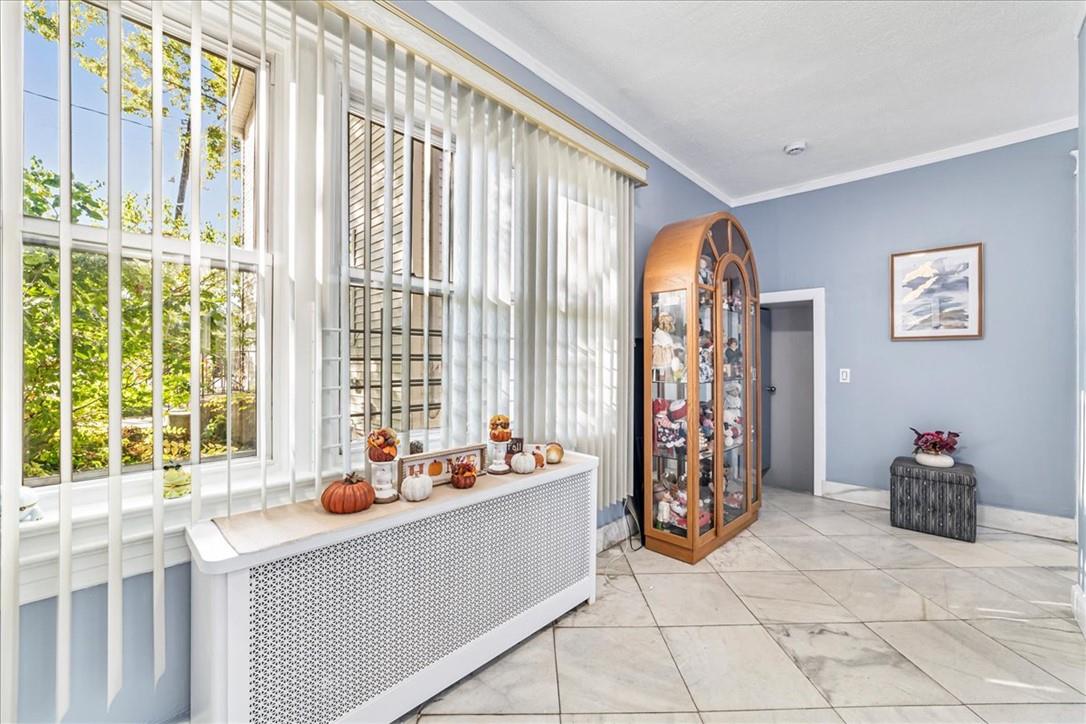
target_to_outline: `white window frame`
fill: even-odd
[[[72,529],[72,590],[102,584],[107,580],[108,516],[108,478],[76,480],[71,487]],[[20,604],[57,595],[60,485],[35,486],[43,519],[20,524]],[[273,362],[289,354],[286,335],[286,305],[273,302],[268,313],[272,370],[267,410],[257,412],[268,415],[266,500],[269,506],[289,502],[289,473],[282,453],[287,443],[287,421],[273,411],[289,392],[284,374],[278,374]],[[153,471],[148,468],[123,472],[123,572],[125,577],[152,570]],[[269,74],[268,127],[269,178],[284,177],[286,166],[284,149],[287,120],[287,28],[281,18],[269,13],[266,55]],[[284,288],[286,225],[282,186],[269,182],[267,215],[268,284],[274,300]],[[165,566],[188,562],[189,556],[183,533],[190,521],[191,495],[163,501]],[[260,507],[262,497],[261,453],[232,461],[230,493],[236,509]],[[225,514],[227,507],[227,461],[221,459],[201,464],[203,517]],[[215,29],[226,27],[226,11],[217,5],[205,5],[202,48],[226,57],[227,43],[215,36]],[[168,2],[164,4],[163,32],[184,40],[189,37],[188,8]],[[46,241],[59,239],[60,221],[23,216],[22,238]],[[256,68],[260,63],[260,38],[237,33],[233,44],[234,60]],[[72,223],[72,243],[89,243],[106,251],[108,229]],[[124,231],[121,237],[124,255],[150,256],[152,234]],[[165,256],[188,260],[191,250],[188,240],[164,236],[159,244]],[[141,4],[125,3],[122,16],[151,26],[151,11]],[[235,247],[231,252],[232,263],[258,268],[259,251]],[[226,246],[202,244],[201,261],[226,263]],[[312,473],[295,476],[299,484],[312,480]],[[308,387],[299,384],[299,394],[308,399]],[[310,372],[299,369],[300,380]]]

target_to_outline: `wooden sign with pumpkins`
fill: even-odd
[[[413,476],[428,475],[434,485],[450,483],[454,469],[458,464],[469,463],[473,464],[477,475],[485,475],[485,445],[472,445],[467,447],[402,456],[399,461],[399,477],[401,481]]]

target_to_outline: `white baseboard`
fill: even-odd
[[[1080,628],[1086,634],[1086,591],[1083,590],[1082,586],[1074,583],[1072,593],[1072,600],[1074,617]]]
[[[979,504],[977,508],[978,524],[980,526],[1069,542],[1077,542],[1077,527],[1075,519],[1035,513]],[[890,495],[888,490],[826,480],[823,484],[823,496],[831,499],[886,509],[890,508]]]
[[[822,485],[822,496],[844,502],[849,502],[888,510],[890,506],[889,491],[880,489],[825,480]]]

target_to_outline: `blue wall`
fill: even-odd
[[[167,669],[155,688],[152,647],[151,576],[147,574],[125,578],[123,590],[124,622],[124,685],[110,709],[106,708],[106,587],[102,585],[73,592],[71,703],[65,722],[157,722],[170,721],[187,712],[189,704],[190,604],[189,564],[170,567],[166,572],[166,628]],[[19,722],[55,722],[55,648],[56,598],[21,606],[20,614]]]
[[[1075,327],[1073,321],[1075,209],[1072,149],[1077,148],[1077,132],[1068,132],[897,173],[739,208],[737,213],[752,237],[763,291],[822,286],[827,290],[827,476],[829,480],[886,488],[891,458],[911,451],[909,428],[952,429],[963,433],[959,459],[977,466],[979,503],[1070,517],[1075,511],[1074,445]],[[977,241],[984,242],[985,334],[980,341],[890,342],[888,327],[888,266],[890,253]],[[838,383],[837,370],[851,367],[851,384]]]

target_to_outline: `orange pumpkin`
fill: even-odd
[[[435,477],[439,476],[443,473],[444,467],[443,463],[439,460],[431,461],[428,467],[428,473],[431,477]]]
[[[506,442],[510,440],[512,435],[508,416],[499,414],[491,417],[489,421],[489,429],[490,439],[494,442]]]
[[[351,473],[342,480],[333,481],[321,495],[321,504],[327,512],[335,514],[349,514],[362,511],[370,507],[375,501],[375,491],[371,484],[359,475]]]

